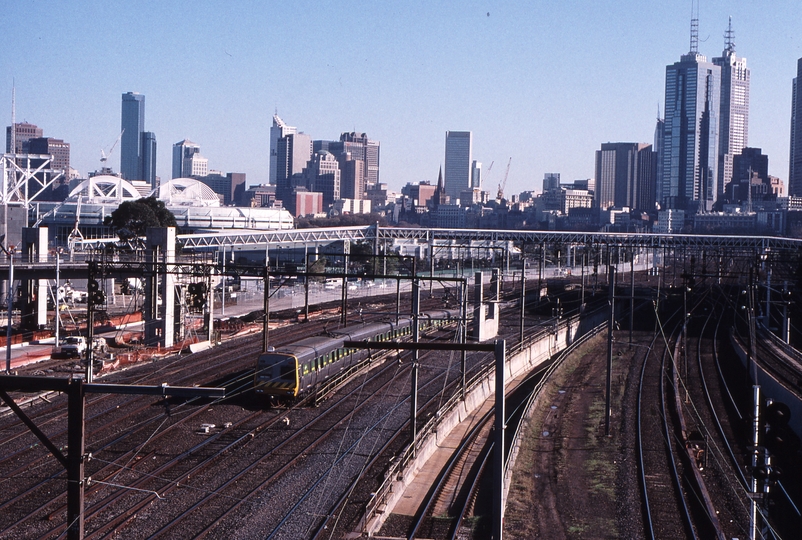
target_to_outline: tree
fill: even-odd
[[[124,240],[139,236],[144,236],[148,227],[173,227],[177,225],[174,215],[165,207],[164,202],[152,197],[130,201],[124,201],[106,220],[106,224],[112,226],[120,238]]]

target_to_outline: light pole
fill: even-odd
[[[7,253],[9,260],[9,268],[7,303],[7,319],[6,346],[6,373],[11,374],[11,348],[12,332],[13,300],[14,258],[13,256],[14,246],[9,246]]]

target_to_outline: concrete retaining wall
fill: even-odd
[[[363,531],[370,536],[378,532],[386,519],[403,495],[406,488],[413,480],[426,462],[455,427],[467,418],[476,409],[490,399],[495,399],[495,371],[491,371],[469,390],[464,400],[458,402],[440,415],[437,425],[427,433],[422,429],[423,439],[419,444],[415,458],[410,460],[402,471],[392,470],[388,473],[397,477],[388,480],[390,485],[384,494],[380,492],[377,496],[384,498],[375,505],[375,510],[367,512],[363,520]],[[551,330],[522,350],[508,357],[505,367],[505,380],[509,381],[540,366],[556,354],[563,350],[580,336],[602,323],[608,318],[608,313],[603,310],[581,317],[575,317],[561,321]]]
[[[767,372],[758,364],[756,364],[757,381],[753,383],[761,386],[761,394],[764,399],[769,399],[785,403],[789,408],[791,412],[791,416],[788,426],[795,432],[798,437],[802,438],[802,402],[797,394],[789,389]],[[730,335],[730,340],[738,358],[744,368],[749,369],[747,365],[748,354],[746,348],[731,332]]]

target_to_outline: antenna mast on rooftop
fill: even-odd
[[[10,153],[16,153],[16,136],[15,113],[15,84],[12,79],[12,100],[11,123],[11,139],[10,141],[11,145],[10,149]]]
[[[698,29],[699,21],[698,17],[699,5],[697,0],[696,5],[696,11],[694,14],[694,1],[692,0],[692,13],[691,22],[690,45],[690,54],[698,54],[698,40],[699,42]]]
[[[729,20],[728,28],[725,34],[725,50],[728,52],[734,53],[735,51],[734,32],[732,28],[732,18],[730,15]]]

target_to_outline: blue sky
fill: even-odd
[[[186,138],[199,144],[212,169],[246,173],[249,185],[268,181],[268,136],[274,110],[287,122],[317,139],[337,139],[343,131],[360,131],[381,142],[381,180],[397,190],[409,181],[437,180],[447,130],[472,130],[474,158],[494,167],[485,175],[485,188],[493,193],[511,156],[507,193],[540,188],[544,172],[561,172],[563,181],[594,176],[594,153],[604,141],[652,142],[658,106],[663,109],[665,67],[688,51],[691,1],[573,0],[547,2],[454,1],[450,2],[283,1],[79,1],[5,0],[3,14],[0,107],[3,125],[10,125],[12,79],[16,80],[16,118],[43,127],[45,135],[71,142],[72,163],[83,175],[99,167],[100,148],[108,149],[120,132],[120,94],[132,90],[146,95],[146,129],[156,133],[158,144],[157,174],[170,178],[172,144]],[[711,58],[721,54],[728,17],[732,15],[737,53],[747,58],[752,77],[749,144],[769,154],[770,173],[787,181],[790,122],[791,83],[802,48],[802,29],[799,0],[702,1],[699,12],[700,52]],[[110,161],[118,169],[118,149]]]

